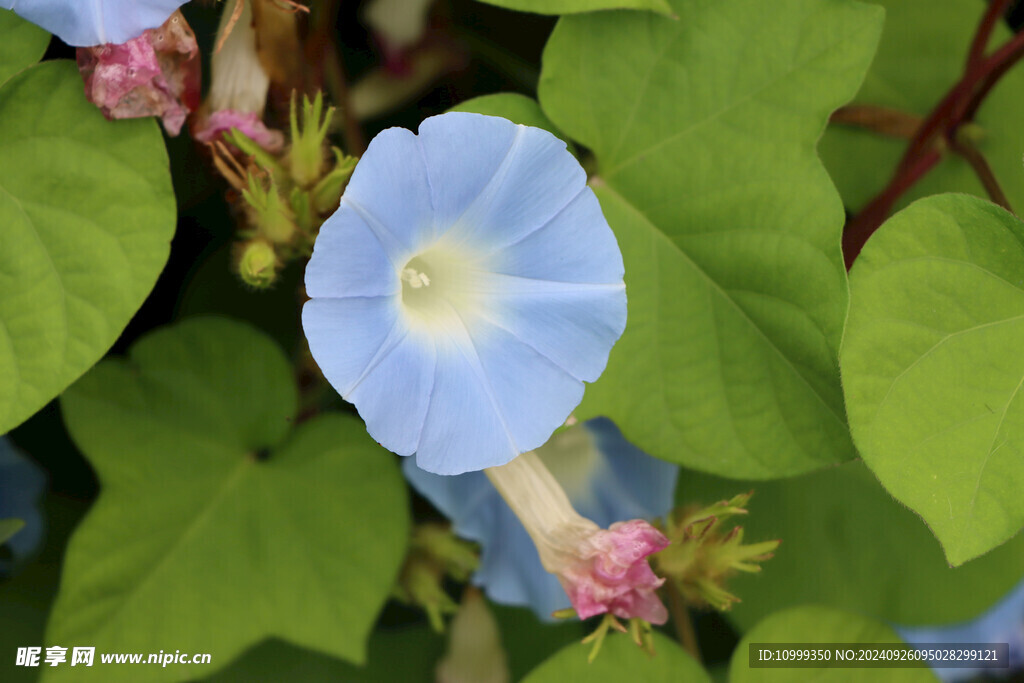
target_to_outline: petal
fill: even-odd
[[[1010,669],[1024,668],[1024,581],[1021,581],[997,603],[973,620],[946,626],[895,626],[894,630],[909,644],[920,644],[924,650],[935,643],[1009,643]],[[937,668],[932,670],[941,680],[974,680],[973,676],[985,673],[984,669],[947,669]]]
[[[434,387],[417,454],[417,461],[422,468],[437,474],[451,475],[503,464],[520,454],[498,410],[490,388],[483,380],[479,361],[472,350],[466,351],[463,345],[447,342],[438,344]]]
[[[322,226],[306,270],[305,279],[307,294],[311,297],[371,297],[398,294],[401,288],[395,267],[374,233],[354,210],[343,205]]]
[[[584,427],[592,437],[596,447],[603,455],[602,468],[596,468],[591,480],[592,493],[587,500],[572,499],[573,504],[581,514],[595,521],[599,526],[606,527],[620,521],[638,518],[649,519],[666,515],[674,505],[674,495],[679,469],[676,465],[650,456],[628,442],[612,421],[606,418],[595,418],[584,423]]]
[[[432,340],[404,330],[401,337],[393,344],[385,343],[377,358],[373,359],[364,375],[344,397],[355,404],[371,436],[383,446],[400,455],[412,455],[418,447],[435,379],[436,354]],[[401,387],[401,391],[394,391],[395,387]]]
[[[504,275],[492,275],[487,285],[491,306],[483,313],[491,324],[501,327],[580,380],[591,382],[596,380],[605,368],[610,350],[625,329],[626,319],[626,297],[624,284],[571,284],[527,279]]]
[[[520,128],[506,119],[469,113],[452,112],[424,120],[420,125],[418,134],[430,183],[432,202],[437,224],[446,228],[454,224],[490,182],[508,154]]]
[[[616,239],[604,217],[597,199],[590,187],[585,187],[572,202],[557,214],[545,225],[519,241],[502,249],[497,256],[495,267],[498,272],[525,278],[578,283],[622,283],[624,275],[624,266]]]
[[[43,470],[19,451],[6,437],[0,436],[0,519],[15,518],[23,521],[25,525],[6,542],[6,547],[10,549],[14,562],[22,560],[35,551],[41,542],[44,534],[44,520],[38,504],[38,499],[46,488],[46,476]],[[0,560],[0,576],[9,573],[13,562]]]
[[[535,545],[520,522],[504,502],[500,501],[503,508],[498,520],[496,532],[491,536],[490,543],[483,546],[480,566],[473,579],[474,584],[483,587],[491,599],[498,603],[532,608],[541,621],[554,621],[551,613],[570,606],[570,602],[557,577],[544,569]]]
[[[567,151],[565,143],[542,129],[513,124],[481,115],[452,113],[429,119],[421,125],[427,167],[438,208],[439,224],[448,228],[453,239],[466,241],[475,248],[493,252],[521,239],[543,226],[571,202],[585,187],[586,175],[576,159]],[[509,131],[514,129],[511,144],[507,143]]]
[[[500,411],[521,453],[544,445],[556,428],[562,425],[583,397],[583,385],[577,379],[503,329],[478,321],[470,326],[470,334]]]
[[[193,132],[193,137],[200,142],[208,143],[213,142],[232,129],[236,128],[267,151],[275,153],[284,148],[284,134],[280,131],[268,128],[264,123],[260,115],[254,112],[238,111],[230,109],[222,109],[212,113],[198,122]]]
[[[342,199],[342,207],[352,207],[377,235],[378,239],[395,262],[401,265],[424,244],[434,240],[435,226],[428,182],[420,147],[415,135],[404,128],[389,128],[375,137],[355,168]]]
[[[503,464],[525,451],[540,447],[583,397],[582,383],[504,330],[481,319],[470,321],[461,336],[455,336],[439,345],[438,376],[418,455],[421,467],[439,474],[453,474]]]
[[[123,43],[139,36],[147,29],[157,28],[187,0],[19,0],[0,0],[0,7],[14,10],[17,14],[56,35],[71,46],[84,47],[108,43]]]
[[[419,467],[414,457],[403,462],[403,470],[410,483],[439,510],[453,522],[453,532],[459,536],[480,543],[482,548],[480,566],[473,578],[474,584],[483,587],[492,600],[501,604],[532,607],[541,619],[550,621],[552,612],[569,606],[569,601],[556,577],[544,570],[535,546],[520,522],[482,472],[472,472],[455,476],[442,476],[429,473]]]
[[[311,353],[327,380],[343,397],[347,395],[363,375],[397,326],[397,308],[393,297],[353,297],[334,299],[314,299],[306,302],[302,312],[302,323]]]

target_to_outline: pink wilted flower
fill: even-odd
[[[638,618],[654,624],[664,624],[669,614],[655,592],[665,581],[653,573],[647,561],[648,556],[667,547],[669,540],[647,522],[639,519],[615,523],[605,530],[576,512],[564,491],[536,453],[531,450],[504,465],[486,469],[485,473],[518,517],[534,542],[544,568],[558,578],[579,618],[585,619],[605,612],[624,619]]]
[[[199,103],[200,81],[200,65],[195,35],[180,12],[176,10],[161,27],[147,30],[139,37],[120,44],[109,44],[77,48],[77,62],[84,81],[87,98],[99,107],[108,119],[134,118],[150,116],[160,117],[168,134],[177,136],[190,111],[196,110]]]
[[[599,530],[581,541],[558,576],[577,613],[581,619],[607,612],[622,618],[640,618],[655,624],[663,624],[667,619],[667,611],[654,592],[666,581],[656,576],[645,558],[667,547],[668,539],[643,519],[612,524],[607,530]]]
[[[201,142],[213,142],[232,129],[237,129],[265,149],[271,152],[276,152],[282,150],[284,143],[283,133],[269,128],[264,124],[261,115],[254,112],[244,112],[233,110],[220,110],[212,113],[204,119],[200,127],[195,130],[194,137]]]
[[[272,154],[280,151],[284,145],[283,132],[266,127],[262,119],[270,84],[270,77],[262,65],[257,49],[257,35],[251,1],[236,0],[229,6],[225,7],[218,30],[216,43],[219,47],[212,57],[210,90],[203,108],[192,125],[193,138],[201,142],[212,143],[232,129],[237,129]]]

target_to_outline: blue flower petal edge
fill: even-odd
[[[417,135],[397,127],[378,134],[358,164],[337,211],[322,227],[304,278],[310,300],[303,308],[303,326],[313,357],[334,389],[355,405],[374,439],[399,455],[416,454],[419,467],[438,474],[457,474],[502,464],[545,443],[581,400],[585,382],[595,381],[605,368],[610,350],[626,326],[626,299],[621,252],[582,169],[561,140],[546,131],[479,114],[449,113],[424,120]]]
[[[569,599],[556,577],[543,569],[534,544],[518,519],[482,471],[455,476],[439,476],[423,471],[410,459],[403,464],[405,475],[413,486],[451,520],[456,535],[481,543],[481,564],[473,579],[497,603],[531,607],[541,619],[550,621],[552,612],[569,607]],[[609,419],[597,418],[558,434],[537,452],[562,486],[579,513],[605,528],[618,521],[662,516],[672,508],[678,467],[647,455],[628,442]]]
[[[949,643],[1009,643],[1010,670],[1024,670],[1024,579],[1019,584],[990,609],[973,620],[944,627],[926,627],[896,626],[895,630],[909,644]],[[940,680],[951,683],[971,680],[987,672],[1002,676],[1007,673],[1007,669],[990,670],[975,668],[934,668],[933,671]]]
[[[18,451],[7,437],[0,436],[0,519],[16,518],[24,521],[24,526],[5,543],[13,555],[13,562],[0,561],[0,576],[10,574],[16,564],[26,559],[38,549],[44,534],[44,520],[38,505],[38,500],[46,488],[46,476],[42,469]]]
[[[25,19],[56,35],[67,44],[77,47],[86,47],[108,43],[121,44],[139,36],[146,30],[159,27],[187,0],[0,0],[0,8],[12,10]]]

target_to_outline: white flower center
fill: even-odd
[[[409,260],[400,270],[398,274],[402,284],[402,302],[409,324],[435,334],[449,329],[453,325],[465,325],[480,309],[483,297],[482,286],[488,276],[477,257],[464,249],[438,243]]]

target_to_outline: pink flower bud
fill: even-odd
[[[109,44],[77,48],[77,62],[84,81],[86,97],[98,107],[108,119],[135,118],[149,116],[160,116],[169,135],[178,135],[188,113],[198,106],[200,83],[200,67],[197,44],[193,33],[180,11],[176,11],[161,27],[145,31],[141,36],[121,44]]]

